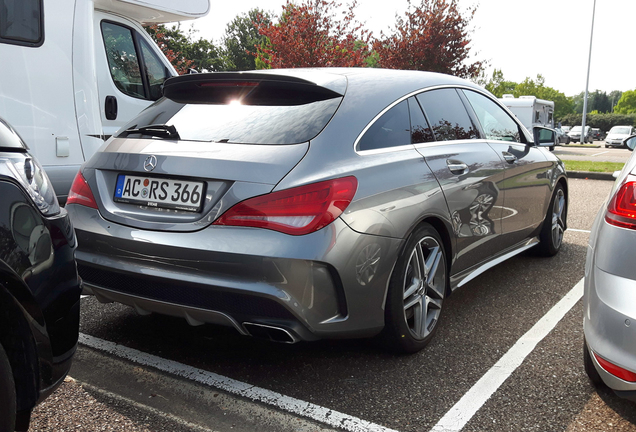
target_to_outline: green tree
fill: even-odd
[[[614,112],[621,114],[629,114],[636,113],[636,90],[632,90],[624,92],[615,107]]]
[[[485,84],[485,88],[499,98],[503,97],[504,94],[514,94],[515,89],[518,84],[514,82],[505,80],[502,71],[498,69],[495,69],[490,80]]]
[[[146,30],[155,41],[176,69],[178,73],[182,74],[191,68],[199,72],[224,70],[225,60],[225,55],[223,49],[214,45],[212,42],[202,38],[195,39],[196,30],[191,26],[185,33],[179,25],[169,27],[162,25],[152,25],[145,28]]]
[[[489,82],[485,85],[486,89],[492,92],[496,97],[501,97],[505,94],[511,94],[515,97],[527,95],[554,102],[555,106],[554,116],[557,121],[567,114],[572,113],[573,106],[571,98],[566,97],[565,94],[545,85],[545,79],[541,74],[537,74],[536,81],[528,77],[522,82],[518,84],[514,82],[505,80],[502,71],[495,69],[492,77]]]
[[[252,70],[257,69],[255,55],[258,47],[262,46],[266,39],[266,37],[260,35],[258,31],[258,26],[270,26],[272,19],[271,14],[256,8],[235,17],[227,26],[222,41],[225,48],[225,70]]]

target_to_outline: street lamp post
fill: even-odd
[[[584,143],[586,138],[585,130],[586,120],[587,105],[588,93],[589,80],[591,61],[592,48],[593,36],[594,22],[595,12],[596,0],[594,0],[593,5],[593,9],[591,30],[589,51],[586,84],[585,89],[583,110],[582,117],[581,143]]]

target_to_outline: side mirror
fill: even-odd
[[[630,149],[632,152],[636,146],[636,135],[632,135],[634,136],[629,137],[624,140],[623,141],[623,145]]]
[[[551,147],[556,145],[557,137],[556,132],[552,129],[536,126],[533,128],[534,144],[540,146],[546,146]]]

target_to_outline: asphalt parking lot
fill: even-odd
[[[432,343],[419,354],[398,357],[385,352],[371,340],[327,341],[290,345],[276,344],[240,336],[231,329],[211,326],[190,327],[184,320],[159,316],[138,316],[133,309],[115,304],[101,305],[92,296],[82,300],[82,342],[68,382],[35,412],[31,430],[212,431],[240,430],[283,431],[357,430],[398,431],[456,430],[473,431],[547,431],[636,430],[636,412],[632,403],[617,398],[609,391],[592,387],[584,373],[582,359],[582,315],[580,295],[575,287],[583,276],[588,231],[597,212],[612,186],[611,181],[570,179],[568,228],[560,255],[550,259],[535,257],[530,251],[495,267],[464,286],[447,300],[439,331]],[[546,316],[552,319],[543,338],[527,333]],[[553,307],[567,295],[573,305],[561,308],[562,318],[554,316]],[[528,354],[519,358],[520,346]],[[507,362],[511,352],[516,361]]]

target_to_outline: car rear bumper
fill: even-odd
[[[629,371],[636,373],[636,282],[628,279],[605,272],[596,267],[592,261],[586,272],[585,285],[584,318],[584,330],[586,342],[591,353],[595,353],[611,363]],[[604,369],[593,355],[591,355],[594,365],[605,384],[617,392],[620,396],[627,397],[629,393],[621,394],[619,392],[636,392],[636,382],[628,382],[613,375]],[[591,249],[587,252],[592,254]]]
[[[357,233],[339,219],[319,231],[303,236],[292,236],[269,230],[239,227],[211,226],[196,232],[147,231],[114,224],[103,219],[96,210],[77,205],[69,205],[69,210],[76,228],[79,246],[76,255],[79,271],[87,291],[103,302],[117,302],[133,306],[141,315],[152,312],[183,317],[191,324],[213,323],[232,326],[242,334],[260,335],[264,333],[278,335],[287,342],[325,338],[372,336],[384,327],[384,300],[393,263],[402,240]],[[266,331],[271,327],[278,330]]]

